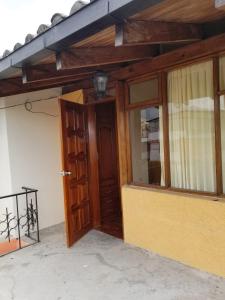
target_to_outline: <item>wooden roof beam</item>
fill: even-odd
[[[111,73],[111,77],[115,80],[124,80],[129,78],[133,76],[138,76],[147,73],[153,73],[165,70],[172,67],[189,62],[189,61],[202,58],[208,58],[219,53],[223,53],[225,48],[225,33],[224,33],[217,36],[206,39],[181,48],[159,56],[155,57],[150,60],[147,60],[143,62],[138,62],[114,72]]]
[[[158,22],[152,21],[143,21],[129,20],[124,23],[116,25],[116,31],[115,46],[128,46],[146,44],[153,44],[176,43],[202,40],[202,30],[200,25],[179,23]]]
[[[52,64],[37,65],[31,66],[27,66],[23,67],[22,72],[23,74],[22,79],[24,84],[29,83],[48,80],[55,80],[72,77],[78,76],[79,77],[86,76],[91,74],[95,71],[92,69],[84,69],[74,70],[65,70],[57,71],[56,66],[53,62]]]
[[[115,64],[132,61],[142,60],[154,56],[156,51],[154,47],[148,46],[135,46],[133,47],[121,47],[117,48],[113,47],[107,47],[85,48],[72,48],[68,50],[63,51],[57,55],[56,66],[57,64],[57,70],[62,70],[75,69],[89,67],[97,67],[106,65]]]
[[[0,97],[4,97],[12,95],[20,94],[39,90],[57,87],[60,87],[76,83],[80,88],[86,88],[93,85],[92,84],[92,83],[89,77],[90,76],[85,76],[83,75],[82,77],[76,76],[71,76],[63,78],[53,79],[46,80],[23,84],[22,79],[21,77],[14,78],[8,79],[0,80]]]
[[[21,78],[8,78],[10,79],[6,79],[0,80],[0,82],[3,82],[4,83],[4,87],[8,89],[8,88],[11,89],[11,88],[14,89],[19,89],[21,87],[22,83],[22,82]],[[0,88],[1,90],[1,86],[0,84]]]
[[[96,71],[97,71],[98,67],[81,68],[75,69],[57,70],[56,68],[56,64],[54,63],[49,63],[51,64],[31,65],[27,65],[22,68],[22,72],[23,74],[22,79],[24,84],[29,83],[34,83],[39,81],[50,80],[57,80],[60,78],[71,77],[80,76],[80,77],[89,75],[91,78]],[[115,69],[119,67],[119,65],[108,65],[103,67],[103,68],[106,72],[110,72],[115,70]]]

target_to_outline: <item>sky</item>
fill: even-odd
[[[0,56],[2,55],[5,49],[9,49],[11,51],[17,42],[24,43],[25,37],[28,33],[36,34],[39,25],[43,23],[46,24],[50,24],[50,21],[53,14],[58,12],[63,14],[68,15],[72,6],[76,0],[0,0],[0,10],[1,14],[0,21]],[[89,2],[88,0],[85,2]]]

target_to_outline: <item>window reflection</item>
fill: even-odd
[[[139,183],[159,185],[164,185],[163,159],[162,129],[162,118],[161,107],[150,107],[152,108],[140,109],[135,109],[130,112],[130,131],[132,151],[132,161],[133,181]]]

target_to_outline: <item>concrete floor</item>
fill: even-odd
[[[221,278],[190,268],[181,264],[140,249],[124,244],[119,240],[94,230],[88,234],[71,249],[66,248],[64,242],[63,225],[58,225],[41,232],[41,243],[4,257],[0,259],[0,300],[7,300],[126,300],[197,300],[225,299],[225,280]]]

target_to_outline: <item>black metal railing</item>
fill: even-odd
[[[25,187],[22,187],[23,192],[18,193],[0,197],[0,256],[7,254],[40,242],[39,228],[38,213],[38,201],[37,196],[38,190]]]

